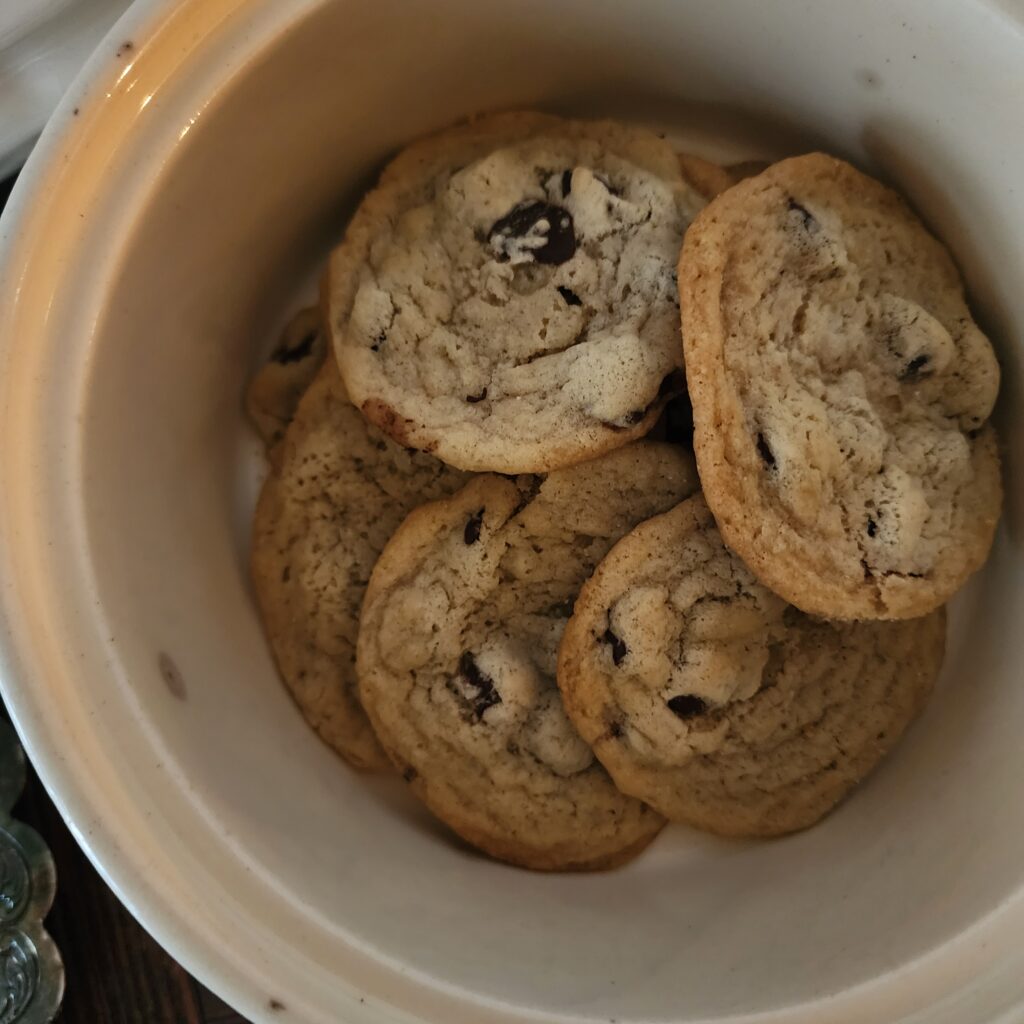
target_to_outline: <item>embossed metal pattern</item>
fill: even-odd
[[[56,886],[55,868],[49,851],[35,830],[11,818],[11,810],[25,784],[25,757],[13,728],[0,719],[0,1024],[47,1024],[57,1015],[63,995],[64,972],[60,954],[42,923],[52,903]]]

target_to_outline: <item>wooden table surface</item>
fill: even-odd
[[[26,789],[13,815],[36,829],[54,854],[57,874],[57,896],[46,925],[62,953],[67,979],[63,1010],[57,1020],[63,1024],[247,1024],[246,1020],[205,989],[159,947],[122,906],[84,856],[32,770]],[[0,180],[0,209],[9,195],[15,179]]]

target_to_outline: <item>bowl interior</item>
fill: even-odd
[[[1017,278],[1024,261],[1024,136],[1017,129],[1022,39],[999,7],[972,3],[915,3],[767,3],[497,4],[342,1],[295,4],[288,26],[225,74],[198,48],[193,71],[156,82],[90,199],[78,250],[76,306],[58,296],[50,331],[62,330],[64,359],[51,352],[41,407],[73,440],[37,494],[59,504],[40,529],[76,539],[60,583],[76,621],[74,642],[107,668],[66,688],[64,714],[77,717],[122,778],[127,801],[162,807],[152,828],[182,835],[197,900],[214,891],[227,907],[236,878],[267,893],[266,906],[245,902],[239,923],[285,960],[345,976],[353,956],[378,1008],[403,1001],[396,978],[415,979],[419,995],[405,1009],[433,1021],[432,998],[458,1001],[447,1020],[520,1019],[520,1015],[624,1022],[720,1019],[793,1007],[862,985],[926,956],[1007,902],[1024,884],[1024,756],[1019,624],[1022,618],[1020,358],[1024,303]],[[901,186],[957,258],[1005,368],[999,424],[1006,447],[1007,514],[989,566],[956,601],[946,672],[931,705],[894,754],[838,812],[810,832],[770,843],[727,843],[675,827],[626,870],[585,877],[540,876],[490,863],[454,843],[391,781],[359,777],[334,758],[306,727],[277,679],[257,619],[247,577],[248,524],[263,465],[259,446],[241,418],[242,386],[288,314],[303,299],[353,203],[386,156],[407,140],[474,111],[522,106],[647,120],[703,156],[768,158],[821,145]],[[146,60],[163,44],[158,34],[135,57],[136,101],[147,91]],[[311,1020],[333,1020],[329,996],[296,995]],[[240,13],[216,31],[245,49]],[[68,666],[73,642],[57,641]]]

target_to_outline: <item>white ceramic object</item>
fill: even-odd
[[[0,475],[3,692],[40,773],[86,849],[125,902],[171,953],[253,1020],[326,1024],[727,1021],[766,1024],[1006,1024],[1024,1021],[1024,741],[1021,419],[1024,238],[1024,8],[980,0],[720,0],[716,3],[418,0],[142,0],[109,36],[51,122],[0,224]],[[544,876],[502,867],[459,848],[390,782],[356,777],[315,740],[277,682],[253,609],[244,558],[259,455],[239,412],[242,381],[341,228],[345,212],[385,155],[404,141],[476,109],[524,106],[630,115],[669,126],[697,150],[747,156],[822,144],[896,180],[955,251],[1001,354],[1009,506],[992,561],[958,604],[948,670],[931,706],[891,759],[830,819],[806,833],[773,843],[735,844],[673,829],[624,871],[584,877]]]
[[[0,0],[0,178],[14,170],[23,162],[34,140],[84,62],[113,22],[128,6],[127,0]]]

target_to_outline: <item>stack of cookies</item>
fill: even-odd
[[[986,558],[1001,509],[1000,468],[990,416],[1000,376],[990,344],[972,320],[952,259],[894,193],[841,161],[816,153],[764,167],[722,168],[675,152],[659,135],[628,125],[509,113],[475,120],[410,146],[391,163],[357,211],[324,276],[322,310],[301,313],[248,391],[249,414],[268,443],[271,469],[255,515],[252,569],[263,622],[281,674],[310,723],[354,767],[398,773],[430,810],[473,846],[507,862],[544,870],[593,869],[622,864],[646,846],[668,820],[731,836],[773,836],[813,825],[877,764],[924,705],[943,661],[946,602]]]

